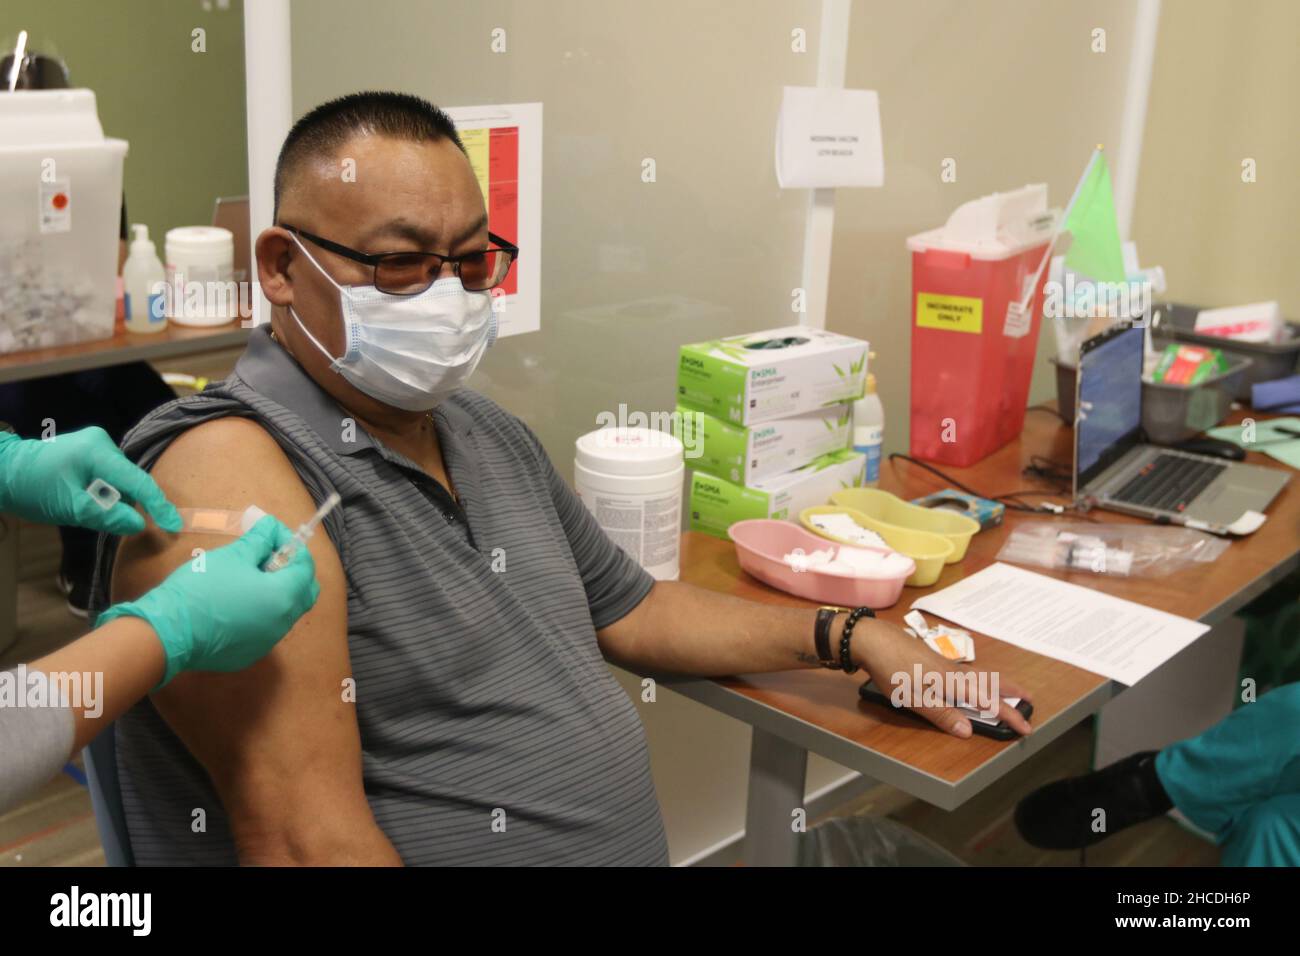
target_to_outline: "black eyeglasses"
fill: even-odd
[[[427,290],[440,273],[444,263],[450,263],[466,291],[488,291],[503,282],[519,252],[518,247],[489,232],[489,241],[497,247],[456,256],[446,256],[436,253],[402,252],[370,254],[363,253],[281,222],[281,227],[327,250],[349,259],[372,267],[374,271],[373,284],[380,291],[395,295],[415,295]]]

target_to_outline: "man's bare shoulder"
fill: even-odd
[[[287,522],[303,508],[310,514],[314,508],[310,496],[285,452],[269,431],[256,421],[240,417],[227,417],[207,422],[188,430],[176,438],[152,468],[154,478],[178,507],[209,507],[241,510],[249,505],[256,505]]]
[[[160,471],[171,479],[207,485],[238,477],[250,467],[260,468],[277,465],[282,462],[291,469],[283,450],[267,430],[255,420],[237,416],[230,416],[213,420],[188,429],[173,440],[153,467],[156,479]]]
[[[172,503],[179,508],[206,508],[242,511],[253,505],[293,526],[311,516],[315,503],[283,450],[269,432],[254,420],[238,417],[224,417],[195,426],[176,437],[153,466],[150,473]],[[229,543],[229,539],[205,534],[169,534],[151,524],[145,532],[123,541],[115,566],[111,600],[131,599],[161,581],[165,575],[189,558],[194,547],[210,548]]]

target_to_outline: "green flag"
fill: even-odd
[[[1078,195],[1067,217],[1064,228],[1072,234],[1072,243],[1066,255],[1065,262],[1067,267],[1096,281],[1109,282],[1124,282],[1126,278],[1108,167],[1105,157],[1099,150],[1078,190]]]

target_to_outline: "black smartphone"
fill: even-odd
[[[895,707],[890,699],[880,691],[872,681],[867,681],[859,687],[860,696],[867,701],[884,706],[896,712],[904,714],[920,721],[925,721],[924,717],[907,708]],[[1003,721],[999,721],[996,725],[991,725],[978,720],[970,720],[973,733],[999,740],[1013,740],[1021,735]],[[1014,708],[1027,720],[1032,716],[1033,704],[1023,699]]]

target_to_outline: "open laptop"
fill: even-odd
[[[1287,472],[1146,444],[1141,426],[1144,329],[1120,325],[1082,343],[1076,384],[1074,478],[1074,501],[1087,500],[1094,506],[1223,534],[1248,512],[1262,512],[1289,480]]]

